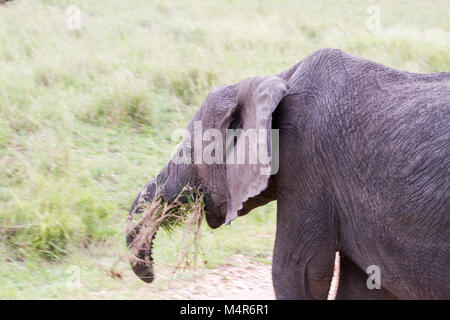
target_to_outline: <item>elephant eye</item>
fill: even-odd
[[[183,141],[182,144],[181,153],[182,153],[187,156],[190,156],[192,151],[192,149],[191,142],[189,141]]]
[[[185,141],[183,144],[183,149],[187,151],[190,151],[192,149],[191,142],[189,141]]]

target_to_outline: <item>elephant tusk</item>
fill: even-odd
[[[335,300],[337,295],[337,292],[339,284],[340,264],[340,256],[339,252],[336,252],[335,257],[334,269],[333,276],[330,286],[330,289],[328,295],[327,300]]]

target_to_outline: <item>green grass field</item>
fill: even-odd
[[[173,129],[184,127],[210,89],[218,85],[235,82],[251,76],[274,74],[286,69],[316,50],[325,47],[335,47],[396,68],[424,73],[450,70],[450,14],[447,1],[277,1],[273,0],[225,1],[71,0],[15,0],[0,7],[0,298],[163,298],[163,288],[169,277],[166,271],[176,258],[179,233],[158,235],[155,246],[157,282],[143,294],[143,284],[132,274],[125,260],[124,233],[128,208],[138,191],[168,160],[177,142],[170,139]],[[208,268],[226,263],[236,252],[270,263],[275,227],[275,205],[271,204],[235,221],[231,226],[212,231],[205,227],[203,244]],[[75,4],[81,11],[81,26],[79,30],[69,30],[67,8]],[[380,28],[376,31],[367,26],[368,8],[376,4],[380,13]],[[69,285],[79,275],[81,286]],[[120,277],[113,277],[109,271],[112,265]],[[191,272],[183,272],[176,277],[189,277]]]

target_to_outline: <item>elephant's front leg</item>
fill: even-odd
[[[273,258],[272,273],[276,299],[326,299],[328,294],[333,274],[335,255],[338,245],[336,223],[327,202],[320,199],[310,202],[281,201],[278,198],[277,230]],[[296,204],[297,208],[291,205]]]

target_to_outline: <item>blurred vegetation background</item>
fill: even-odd
[[[160,273],[176,256],[177,235],[160,234],[155,243],[157,282],[143,291],[143,285],[131,272],[121,256],[125,253],[124,232],[128,208],[138,191],[168,160],[177,141],[170,140],[173,129],[184,127],[209,91],[215,86],[235,82],[251,76],[275,74],[288,68],[320,48],[335,47],[395,68],[424,73],[450,70],[450,11],[446,0],[429,1],[311,1],[289,0],[210,1],[86,0],[15,0],[0,5],[0,298],[145,298],[160,297],[167,277]],[[206,267],[210,268],[227,262],[232,254],[241,253],[270,264],[275,226],[275,205],[271,204],[239,219],[230,226],[212,232],[206,228],[204,240]],[[80,29],[68,29],[69,7],[74,5],[81,11]],[[380,30],[373,30],[368,23],[373,5],[379,7]],[[75,273],[80,273],[82,287],[74,289],[66,281]],[[109,272],[113,264],[116,273]]]

